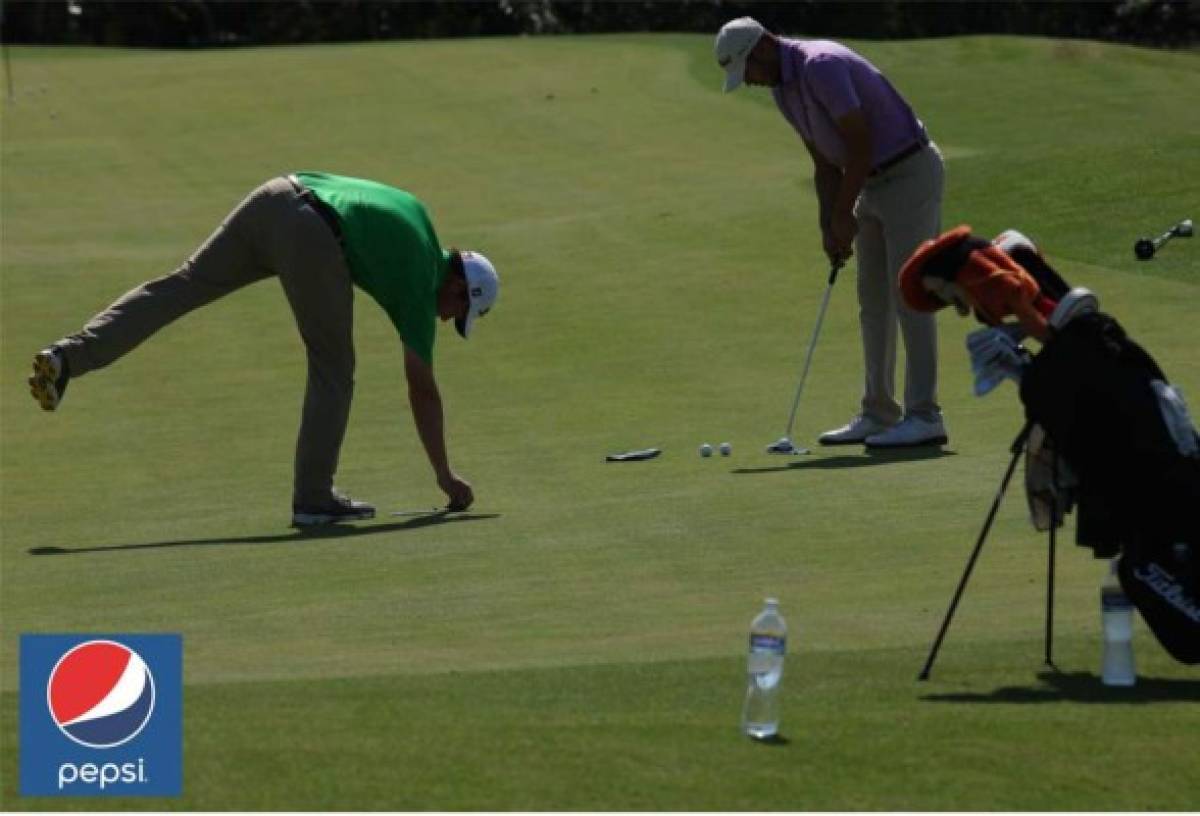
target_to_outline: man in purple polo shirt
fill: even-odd
[[[726,73],[725,92],[743,84],[769,86],[782,114],[803,139],[813,162],[823,248],[831,262],[844,261],[857,253],[860,322],[865,364],[865,388],[860,411],[846,426],[821,434],[819,441],[827,445],[864,443],[874,448],[945,444],[947,435],[936,395],[937,373],[936,323],[930,314],[915,313],[899,298],[898,273],[904,262],[922,242],[939,234],[943,175],[942,156],[909,106],[883,75],[861,55],[833,41],[787,39],[775,36],[751,17],[741,17],[723,26],[716,40],[716,58]],[[897,324],[903,334],[907,360],[903,409],[894,396]]]

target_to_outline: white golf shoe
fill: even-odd
[[[868,437],[887,431],[889,426],[864,415],[857,415],[847,424],[839,428],[828,431],[820,435],[818,440],[821,445],[839,445],[862,444]]]
[[[866,447],[877,448],[895,448],[945,444],[949,441],[941,415],[932,421],[913,416],[907,416],[899,423],[884,431],[868,436],[865,440]]]

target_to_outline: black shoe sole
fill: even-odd
[[[376,514],[374,508],[352,513],[306,513],[293,511],[292,526],[298,528],[316,527],[339,523],[374,519]]]
[[[906,449],[911,448],[941,446],[948,444],[948,436],[940,436],[921,441],[896,445],[875,445],[868,443],[864,443],[866,447],[875,450]]]
[[[35,357],[33,363],[33,375],[28,378],[31,394],[43,409],[47,411],[54,411],[61,404],[69,380],[64,357],[62,363],[63,369],[56,378],[54,368],[50,355],[44,352],[39,352]]]
[[[54,381],[38,375],[34,375],[27,378],[31,394],[44,411],[55,411],[60,401]]]

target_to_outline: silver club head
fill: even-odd
[[[766,453],[773,455],[805,455],[809,453],[808,449],[796,446],[788,437],[784,436],[772,444],[767,446]]]
[[[1174,234],[1179,237],[1192,237],[1194,233],[1194,228],[1192,219],[1188,218],[1183,220],[1176,225],[1173,230]]]

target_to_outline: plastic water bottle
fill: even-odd
[[[778,600],[767,598],[763,609],[751,622],[748,663],[748,684],[742,717],[742,731],[754,739],[765,740],[774,737],[778,732],[780,716],[779,698],[786,646],[786,624],[778,609]]]
[[[1101,588],[1101,606],[1104,643],[1101,674],[1103,684],[1110,686],[1133,686],[1136,682],[1136,676],[1132,643],[1134,606],[1120,586],[1117,574],[1118,558],[1113,558],[1110,563],[1109,569]]]

